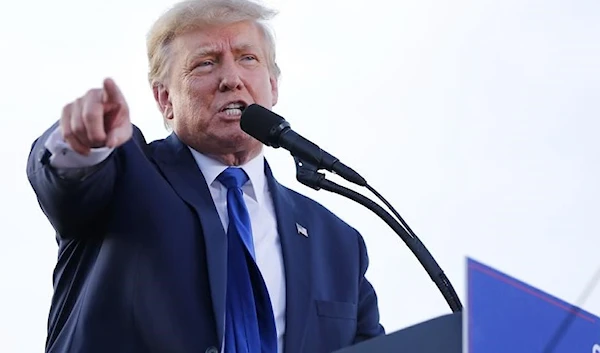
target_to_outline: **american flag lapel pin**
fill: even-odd
[[[303,236],[308,237],[308,232],[306,228],[301,225],[297,223],[296,224],[297,229],[298,233],[298,234],[303,235]]]

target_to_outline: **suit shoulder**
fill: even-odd
[[[134,140],[138,141],[138,143],[146,145],[147,144],[146,139],[143,133],[139,127],[137,125],[133,124],[132,125],[132,136]]]
[[[136,142],[148,157],[156,156],[157,153],[160,153],[161,150],[166,147],[167,142],[167,138],[159,138],[151,141],[147,141],[143,133],[137,126],[133,125],[133,137]]]

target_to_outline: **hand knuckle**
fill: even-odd
[[[71,111],[72,107],[72,103],[69,103],[65,105],[62,110],[62,116],[65,117],[69,115]]]
[[[71,125],[71,128],[75,134],[79,135],[85,132],[85,127],[82,121],[82,119],[81,115],[78,115],[74,117]]]
[[[84,96],[87,99],[94,99],[98,97],[98,92],[99,94],[100,90],[96,88],[91,88],[93,89],[89,89]]]
[[[103,142],[103,136],[98,132],[90,132],[88,135],[88,137],[89,141],[95,144],[97,144]]]
[[[99,119],[100,118],[98,114],[95,110],[89,109],[88,109],[83,112],[82,113],[82,119],[87,122],[89,123]]]

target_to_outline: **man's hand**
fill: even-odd
[[[125,99],[120,90],[112,79],[104,79],[103,88],[89,90],[85,95],[66,105],[63,109],[60,126],[64,140],[79,154],[88,155],[91,148],[98,148],[103,147],[116,148],[128,141],[132,135],[132,126],[129,115],[129,110]]]

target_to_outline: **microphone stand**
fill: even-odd
[[[397,220],[393,217],[379,205],[361,194],[326,179],[325,175],[319,172],[316,166],[293,155],[296,166],[296,178],[301,183],[316,190],[324,189],[350,199],[364,206],[373,212],[389,225],[404,242],[413,253],[436,285],[448,304],[452,312],[461,312],[463,307],[460,300],[448,278],[428,250],[415,234],[411,234],[399,224]],[[393,208],[389,204],[388,207]]]

